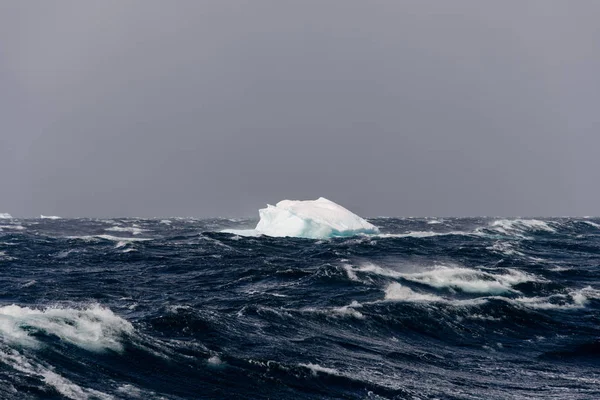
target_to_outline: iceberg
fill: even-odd
[[[0,219],[12,219],[12,216],[10,214],[6,213],[0,213]]]
[[[321,197],[316,200],[297,201],[291,200],[283,200],[274,205],[269,205],[265,208],[259,210],[260,220],[254,230],[237,231],[233,230],[226,230],[225,232],[243,235],[264,235],[276,237],[293,237],[317,239],[325,239],[335,237],[347,237],[362,234],[375,234],[380,232],[378,228],[345,208],[325,198]]]

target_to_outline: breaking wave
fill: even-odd
[[[133,326],[127,321],[116,315],[109,309],[96,305],[92,305],[84,309],[62,308],[51,307],[43,310],[15,305],[0,307],[0,329],[3,341],[14,345],[35,347],[41,344],[37,337],[38,333],[55,336],[61,340],[88,350],[98,351],[105,350],[122,351],[122,336],[133,333]]]

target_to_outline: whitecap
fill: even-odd
[[[423,302],[446,301],[441,297],[430,294],[413,292],[413,290],[396,282],[395,282],[388,285],[385,290],[385,299],[388,300],[402,301],[413,302]]]
[[[0,361],[9,366],[15,370],[28,375],[40,377],[43,383],[53,388],[59,393],[66,398],[74,400],[87,400],[91,398],[106,400],[112,400],[113,396],[107,394],[96,390],[82,387],[53,371],[52,369],[27,358],[14,349],[4,349],[0,351]]]
[[[95,241],[104,240],[120,242],[138,242],[154,240],[151,238],[133,238],[121,237],[103,234],[100,235],[96,235],[74,236],[68,236],[67,239],[76,239],[86,241]]]
[[[584,223],[596,228],[600,229],[600,224],[592,222],[593,221],[581,221]]]
[[[122,232],[128,232],[133,234],[134,235],[138,235],[142,233],[147,231],[146,229],[142,229],[134,226],[130,227],[114,226],[112,227],[104,229],[107,231]]]
[[[354,308],[361,308],[363,305],[354,300],[348,305],[339,307],[327,308],[315,308],[311,307],[302,309],[299,311],[304,312],[322,314],[327,316],[336,318],[341,317],[352,317],[358,319],[363,319],[365,316]]]
[[[404,274],[400,275],[405,279],[417,283],[424,284],[436,288],[448,288],[460,290],[467,293],[479,293],[500,294],[516,291],[511,287],[517,284],[526,282],[539,281],[540,279],[529,274],[513,269],[508,269],[504,274],[494,274],[487,272],[458,267],[437,266],[432,270],[410,274]]]
[[[220,366],[224,364],[224,363],[220,358],[219,356],[215,355],[213,356],[212,356],[207,360],[208,364],[215,366]]]
[[[300,363],[299,366],[309,369],[314,376],[317,376],[319,372],[320,373],[324,373],[326,374],[338,376],[342,376],[340,372],[336,369],[332,368],[324,367],[318,364],[308,363]]]
[[[509,235],[512,234],[523,237],[522,233],[533,231],[542,231],[554,233],[556,232],[556,228],[551,225],[553,223],[534,219],[501,219],[493,222],[490,227],[494,230],[500,233]]]
[[[573,291],[572,290],[569,294],[575,303],[582,306],[586,306],[591,299],[600,300],[600,290],[595,289],[590,286],[589,286]]]
[[[23,230],[27,229],[23,226],[21,225],[0,225],[0,230],[6,229],[11,230]]]
[[[50,216],[40,215],[40,219],[42,219],[57,220],[62,219],[61,217],[57,216]]]
[[[486,249],[508,256],[512,256],[516,255],[520,256],[524,256],[524,253],[523,253],[519,251],[515,250],[513,244],[510,243],[505,241],[497,241],[491,246],[486,247]]]
[[[38,309],[13,305],[0,307],[0,331],[2,340],[15,345],[30,347],[38,347],[42,344],[35,336],[35,331],[41,331],[57,337],[66,342],[85,349],[93,351],[113,350],[119,352],[123,349],[121,341],[123,335],[133,334],[133,326],[126,320],[115,314],[109,309],[96,304],[81,309],[50,307],[43,309]]]
[[[387,233],[374,235],[372,236],[383,238],[404,238],[408,237],[413,238],[425,238],[439,236],[453,236],[451,235],[460,236],[480,236],[484,235],[480,232],[451,231],[447,232],[421,231],[410,231],[403,233]]]
[[[431,269],[423,271],[409,273],[397,271],[379,266],[371,263],[367,263],[355,268],[348,266],[344,267],[349,275],[351,274],[358,279],[357,272],[374,274],[394,278],[401,278],[408,281],[425,285],[438,289],[446,288],[458,290],[468,293],[478,293],[497,294],[517,292],[512,286],[526,282],[541,282],[543,279],[524,272],[512,269],[508,269],[503,273],[496,273],[453,266],[436,266]]]

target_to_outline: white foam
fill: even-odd
[[[57,216],[50,216],[40,215],[40,219],[42,219],[57,220],[62,219],[61,217]]]
[[[0,225],[0,230],[6,229],[13,230],[25,230],[26,228],[21,225]]]
[[[439,266],[416,272],[404,272],[382,267],[372,263],[366,263],[355,268],[349,265],[342,265],[350,280],[361,281],[357,273],[373,274],[393,278],[401,278],[405,280],[429,286],[438,289],[446,288],[454,290],[458,290],[468,293],[497,294],[510,293],[519,293],[511,287],[526,282],[543,282],[542,278],[520,271],[509,268],[502,273],[495,273],[456,266]]]
[[[318,373],[323,373],[331,375],[340,376],[341,376],[341,374],[337,369],[324,367],[318,364],[308,363],[300,363],[299,366],[309,369],[314,376],[318,375]]]
[[[54,388],[58,393],[67,398],[74,400],[85,400],[92,399],[111,400],[115,397],[93,389],[83,388],[58,374],[48,367],[28,359],[17,351],[13,349],[4,349],[0,351],[0,361],[9,366],[15,370],[25,374],[39,377],[44,384]]]
[[[37,338],[31,334],[38,330],[47,334],[54,335],[64,341],[85,349],[93,351],[111,350],[116,351],[122,351],[121,338],[125,335],[133,333],[133,326],[126,320],[113,313],[110,309],[95,304],[82,309],[49,307],[45,309],[37,309],[13,305],[0,307],[0,331],[2,340],[19,346],[36,347],[41,345]]]
[[[402,301],[413,302],[423,302],[446,301],[441,297],[430,294],[413,292],[413,290],[396,282],[395,282],[388,285],[385,290],[385,299],[388,300]]]
[[[363,305],[354,300],[348,305],[340,307],[326,308],[313,308],[315,307],[304,308],[299,311],[303,312],[316,313],[336,318],[343,317],[352,317],[358,319],[363,319],[365,316],[354,308],[361,308]]]
[[[353,270],[352,266],[347,264],[342,265],[343,268],[346,272],[349,279],[355,281],[360,281],[358,277],[354,271]]]
[[[492,246],[486,247],[486,249],[494,251],[494,252],[502,254],[507,256],[511,256],[515,255],[524,256],[524,253],[518,251],[514,249],[513,245],[511,243],[503,241],[496,241]]]
[[[258,234],[277,237],[295,237],[317,239],[325,239],[335,237],[346,237],[361,234],[374,234],[379,232],[378,228],[345,208],[322,197],[316,200],[299,201],[285,200],[278,202],[275,206],[269,205],[263,209],[259,210],[260,220],[255,229]],[[228,232],[243,235],[243,231],[234,231],[228,230]]]
[[[9,214],[7,213],[0,213],[0,219],[10,219],[14,218]]]
[[[340,307],[333,308],[332,311],[334,315],[344,316],[348,316],[353,317],[357,319],[363,319],[364,315],[355,309],[363,306],[355,300],[348,305]]]
[[[504,234],[523,233],[529,231],[544,231],[553,233],[557,231],[549,222],[533,219],[501,219],[494,221],[491,225],[492,229]]]
[[[131,238],[121,237],[103,234],[99,235],[95,235],[77,236],[68,236],[67,239],[75,239],[87,241],[93,241],[106,240],[125,243],[130,242],[137,242],[154,240],[151,238]]]
[[[573,302],[569,302],[569,296],[559,294],[545,297],[521,297],[514,299],[510,299],[502,298],[502,299],[511,303],[525,306],[529,308],[545,310],[564,310],[585,308],[584,304],[579,304],[575,301]],[[560,302],[551,302],[552,299],[558,299]]]
[[[133,385],[129,384],[125,384],[118,387],[117,391],[126,395],[130,397],[141,398],[143,394],[143,393],[141,389]]]
[[[159,223],[169,225],[172,223],[171,221],[167,219],[163,219],[162,221],[161,219]]]
[[[147,230],[136,227],[130,227],[114,226],[112,227],[104,229],[107,231],[122,232],[129,232],[133,234],[134,235],[138,235],[142,233],[142,232],[146,232]]]
[[[217,366],[219,366],[223,364],[223,362],[216,354],[215,356],[211,356],[207,361],[210,365]]]
[[[451,235],[466,236],[482,236],[482,233],[478,232],[451,231],[447,232],[421,231],[411,231],[403,233],[392,233],[380,234],[376,235],[377,237],[388,238],[403,238],[407,237],[418,238],[423,238],[439,236],[447,236]]]
[[[478,293],[499,294],[516,291],[511,287],[520,283],[534,281],[539,281],[539,279],[533,276],[517,270],[509,269],[506,273],[500,274],[496,274],[459,267],[454,267],[438,266],[432,270],[410,274],[401,274],[403,278],[410,281],[423,284],[437,288],[450,288],[459,290],[469,293]]]
[[[575,304],[583,306],[587,305],[590,299],[600,300],[600,290],[595,289],[590,286],[588,286],[581,289],[573,291],[569,293]]]
[[[585,223],[593,227],[600,229],[600,224],[595,223],[591,221],[582,221]]]
[[[15,260],[17,258],[7,255],[5,251],[0,251],[0,260],[4,260],[9,261]]]

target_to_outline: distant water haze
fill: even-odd
[[[5,1],[0,6],[0,212],[20,216],[242,216],[258,216],[257,210],[284,199],[303,200],[326,197],[362,216],[455,215],[600,215],[599,169],[600,39],[600,2],[543,0],[490,2],[470,1],[288,1],[168,2],[149,0],[86,2],[59,0],[51,2]]]

